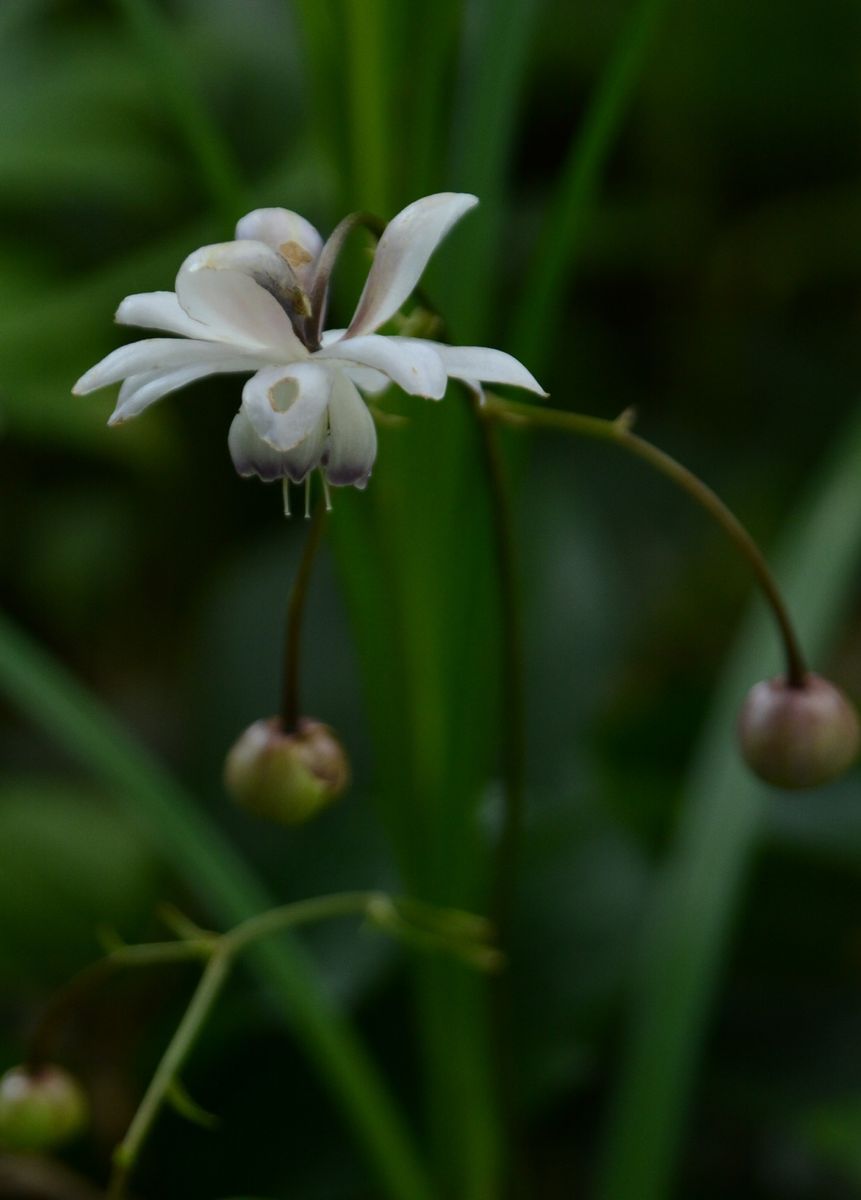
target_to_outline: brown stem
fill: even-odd
[[[301,560],[291,589],[288,605],[285,644],[283,686],[281,714],[284,734],[296,731],[301,714],[299,699],[300,676],[301,629],[314,561],[321,541],[325,525],[325,507],[322,501],[317,504],[312,517]]]
[[[715,492],[688,469],[654,445],[630,431],[631,414],[626,413],[614,421],[532,405],[507,401],[488,395],[484,410],[487,416],[517,424],[561,429],[579,435],[615,443],[646,462],[685,491],[721,526],[750,565],[777,622],[786,658],[787,681],[791,687],[803,687],[808,671],[797,635],[775,579],[761,550],[747,530]]]

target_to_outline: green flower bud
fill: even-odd
[[[766,782],[785,789],[801,789],[819,786],[844,774],[856,760],[861,742],[861,732],[856,711],[842,691],[833,684],[818,675],[808,673],[802,686],[792,686],[782,677],[760,682],[753,687],[746,698],[739,717],[738,730],[744,758],[755,773]]]
[[[225,766],[225,786],[237,802],[262,817],[290,825],[304,822],[337,798],[345,791],[350,779],[349,763],[342,745],[329,727],[310,718],[302,718],[294,732],[285,735],[280,718],[274,717],[256,722],[243,732],[228,754]]]
[[[0,1144],[8,1151],[48,1151],[74,1138],[87,1125],[88,1105],[82,1089],[72,1076],[57,1066],[47,1065],[38,1068],[14,1067],[0,1077]]]

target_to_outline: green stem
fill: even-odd
[[[518,587],[515,533],[503,452],[497,429],[483,418],[478,398],[473,399],[490,502],[500,599],[501,629],[502,707],[500,712],[504,790],[503,822],[495,853],[495,876],[493,882],[492,910],[499,948],[506,957],[510,954],[511,928],[516,899],[520,847],[524,820],[525,762],[525,696],[523,630]],[[492,994],[501,1110],[509,1134],[510,1194],[527,1195],[526,1163],[517,1104],[513,1046],[511,971],[504,971],[496,978]]]
[[[230,932],[214,939],[206,945],[209,960],[189,1005],[154,1074],[125,1136],[114,1153],[114,1166],[108,1191],[109,1200],[121,1200],[126,1195],[127,1185],[158,1114],[175,1083],[225,983],[237,955],[244,949],[256,941],[304,924],[346,915],[367,913],[373,904],[380,904],[380,892],[355,892],[322,897],[286,905],[248,919]],[[200,945],[193,943],[196,956],[200,953]],[[155,947],[140,947],[151,951]]]
[[[522,625],[518,593],[515,541],[502,447],[491,423],[481,419],[482,411],[475,400],[483,459],[491,506],[491,515],[500,592],[502,655],[502,765],[505,788],[503,825],[496,852],[496,872],[492,910],[502,952],[507,952],[517,879],[517,862],[523,822],[525,759],[525,732]]]
[[[283,733],[292,733],[297,729],[301,714],[299,694],[300,684],[301,629],[314,562],[321,542],[325,526],[325,508],[322,501],[316,505],[299,565],[289,597],[286,630],[282,706],[281,710]]]
[[[719,496],[687,468],[660,449],[631,431],[632,414],[626,413],[614,421],[532,405],[506,401],[489,396],[484,411],[487,415],[513,423],[561,429],[579,435],[614,443],[643,460],[682,489],[720,525],[749,564],[774,616],[782,639],[786,662],[787,680],[792,687],[802,687],[807,674],[807,667],[792,621],[770,568],[756,542]]]
[[[223,950],[216,950],[207,965],[187,1010],[164,1054],[137,1110],[126,1135],[114,1153],[114,1167],[108,1191],[108,1200],[119,1200],[126,1195],[127,1184],[156,1118],[171,1088],[177,1079],[227,978],[231,964],[231,955]]]

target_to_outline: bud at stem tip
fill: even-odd
[[[840,689],[819,675],[807,673],[801,685],[793,686],[782,676],[756,684],[749,692],[739,715],[738,732],[744,758],[753,771],[766,782],[781,788],[795,790],[816,787],[834,780],[848,771],[857,757],[861,743],[861,730],[855,709]]]

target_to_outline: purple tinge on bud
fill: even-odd
[[[290,825],[304,822],[341,795],[349,784],[350,770],[346,753],[331,728],[313,719],[302,718],[294,732],[284,733],[280,717],[256,721],[243,732],[228,754],[225,765],[225,786],[238,803],[262,817]]]
[[[802,686],[791,686],[783,676],[760,682],[750,690],[740,713],[738,729],[743,755],[753,771],[766,782],[785,789],[804,789],[822,785],[844,774],[856,760],[861,744],[861,730],[855,709],[842,691],[821,676],[808,673]]]
[[[9,1151],[48,1151],[64,1144],[76,1136],[87,1125],[88,1105],[82,1089],[72,1076],[58,1066],[45,1065],[36,1068],[14,1067],[0,1077],[0,1146]]]

